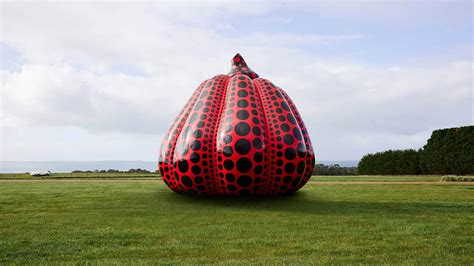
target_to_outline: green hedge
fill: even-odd
[[[358,174],[366,174],[370,175],[375,174],[387,175],[408,174],[441,174],[445,175],[450,174],[459,175],[474,174],[474,126],[465,126],[465,127],[442,129],[433,131],[432,135],[422,150],[391,150],[365,155],[358,164]]]
[[[416,174],[420,174],[419,159],[419,151],[409,149],[407,150],[391,150],[370,154],[365,155],[360,161],[358,165],[358,174],[367,175],[393,175]]]
[[[465,126],[465,127],[442,129],[433,131],[432,135],[423,149],[420,155],[420,166],[423,173],[428,174],[454,174],[458,175],[469,174],[474,174],[474,126]]]

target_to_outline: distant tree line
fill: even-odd
[[[474,174],[474,126],[467,126],[463,127],[434,130],[423,149],[417,150],[391,150],[365,155],[360,161],[358,165],[358,174],[380,174],[384,175],[393,174],[397,175],[408,174],[454,174],[459,175]]]
[[[331,165],[317,164],[316,164],[313,170],[313,175],[356,175],[357,173],[357,167],[342,167],[338,164]]]
[[[71,172],[74,173],[130,173],[145,174],[158,173],[158,171],[157,170],[153,172],[150,171],[145,169],[139,169],[141,168],[133,169],[133,168],[126,171],[116,170],[117,169],[99,170],[84,170],[86,171],[80,170],[75,170]]]
[[[371,175],[369,174],[392,175],[415,174],[420,174],[419,160],[419,151],[410,149],[406,150],[390,150],[382,152],[378,152],[373,154],[368,154],[363,157],[360,161],[358,165],[358,174],[363,174]]]

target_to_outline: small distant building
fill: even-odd
[[[29,174],[32,176],[50,176],[51,174],[51,172],[49,171],[34,171]]]

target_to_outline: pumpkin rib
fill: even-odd
[[[266,116],[267,125],[268,147],[266,154],[266,162],[269,169],[265,184],[265,193],[272,194],[274,190],[273,187],[276,183],[275,178],[278,176],[276,172],[277,167],[276,162],[277,150],[276,145],[279,144],[275,141],[277,136],[274,127],[275,125],[271,117],[272,107],[273,102],[271,99],[269,88],[270,83],[267,79],[259,78],[254,81],[259,84],[261,98]]]
[[[216,151],[219,156],[217,163],[221,186],[223,193],[227,195],[254,194],[261,189],[261,184],[264,177],[263,172],[264,164],[263,155],[265,139],[262,135],[264,131],[263,121],[260,120],[262,116],[262,107],[257,96],[256,88],[252,83],[250,78],[245,75],[239,74],[230,78],[227,88],[226,99],[223,105],[224,106],[216,139],[217,147]],[[236,189],[239,182],[243,192],[237,193]],[[257,154],[260,154],[261,160],[254,159]]]
[[[167,135],[164,137],[160,154],[162,161],[158,163],[164,164],[168,167],[168,171],[165,173],[161,173],[163,179],[168,186],[174,191],[179,192],[184,191],[179,186],[176,180],[171,180],[175,177],[171,175],[173,175],[175,171],[175,165],[173,160],[176,148],[176,143],[187,120],[191,111],[201,92],[208,80],[204,80],[198,87],[182,109],[181,111],[168,131]],[[164,149],[170,151],[167,157]],[[164,169],[164,167],[159,167],[160,169]],[[175,130],[178,133],[174,133]]]
[[[175,168],[175,172],[179,179],[180,184],[185,191],[194,194],[201,194],[203,193],[212,194],[216,191],[214,179],[215,174],[213,141],[215,128],[218,122],[217,115],[221,102],[222,93],[225,89],[225,81],[228,77],[225,75],[217,75],[207,81],[199,95],[197,100],[192,108],[192,113],[186,121],[182,132],[176,142],[177,147],[175,151],[174,162],[178,163],[178,169]],[[191,155],[198,154],[202,158],[205,154],[206,158],[197,162],[193,162]],[[201,131],[200,136],[193,136],[197,131]],[[203,178],[201,177],[202,172]]]
[[[313,150],[311,141],[309,137],[308,132],[300,114],[295,104],[294,103],[285,91],[280,89],[284,97],[288,103],[298,123],[303,134],[302,135],[305,143],[305,147],[307,152],[306,156],[308,160],[306,162],[306,169],[301,181],[295,189],[295,191],[299,189],[305,185],[309,180],[312,174],[314,168],[315,160],[314,152]]]
[[[226,77],[224,85],[223,96],[221,101],[218,105],[219,110],[217,112],[218,115],[216,119],[217,123],[214,129],[214,133],[212,139],[212,143],[213,151],[218,151],[217,144],[217,135],[221,126],[222,121],[221,120],[223,111],[225,110],[225,106],[230,78],[228,75],[222,75]],[[212,168],[215,170],[210,172],[212,173],[211,178],[213,180],[211,187],[211,194],[222,194],[222,189],[220,185],[218,173],[217,164],[217,152],[212,152],[213,159]]]
[[[305,158],[296,154],[298,149],[305,149],[305,146],[299,126],[289,105],[281,93],[279,88],[269,81],[265,79],[257,79],[261,88],[261,92],[262,98],[265,103],[268,125],[270,146],[268,159],[270,162],[271,171],[269,176],[270,185],[271,193],[280,194],[285,194],[294,191],[295,186],[299,183],[302,178],[303,171],[305,166]]]
[[[269,135],[268,117],[264,107],[263,101],[261,93],[262,88],[261,90],[260,82],[261,78],[257,78],[257,79],[252,80],[253,83],[257,89],[256,89],[259,102],[260,102],[265,123],[264,124],[265,127],[264,132],[265,144],[266,142],[264,153],[265,154],[264,158],[268,158],[264,159],[265,165],[264,163],[264,168],[263,172],[265,177],[264,179],[264,183],[262,186],[263,190],[262,188],[261,194],[264,195],[270,194],[270,190],[268,187],[270,182],[268,181],[270,180],[269,175],[267,175],[270,169],[270,160],[267,160],[271,157],[270,156],[269,150],[271,146]]]

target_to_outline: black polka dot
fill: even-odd
[[[234,129],[237,135],[242,136],[246,136],[250,131],[250,126],[245,122],[239,122],[235,127]]]
[[[235,186],[231,184],[229,184],[228,186],[227,184],[227,189],[231,191],[236,191],[236,186]]]
[[[200,138],[202,135],[202,131],[199,129],[198,129],[194,131],[193,136],[196,138]]]
[[[194,178],[195,183],[199,184],[203,182],[203,178],[199,176],[198,176]]]
[[[237,105],[238,107],[243,108],[247,107],[248,105],[248,101],[244,99],[240,99],[242,100],[238,100]]]
[[[254,173],[257,175],[261,174],[263,170],[263,167],[261,166],[256,166],[254,169]]]
[[[188,187],[191,187],[193,184],[192,180],[187,176],[183,176],[181,179],[183,184]]]
[[[248,154],[251,149],[251,145],[249,141],[245,139],[239,139],[235,144],[235,148],[236,152],[242,155]]]
[[[298,130],[300,129],[296,127],[293,129],[293,133],[296,139],[301,140],[302,140],[302,135],[300,130]]]
[[[190,156],[190,158],[191,162],[196,163],[198,163],[200,160],[200,155],[197,153],[192,153]]]
[[[287,116],[288,120],[289,121],[293,124],[296,125],[296,121],[294,116],[292,114],[288,114]]]
[[[237,93],[239,97],[244,98],[248,96],[248,92],[244,90],[239,90],[238,93]]]
[[[239,88],[243,88],[247,87],[247,83],[243,81],[239,81],[241,82],[238,82],[238,86]]]
[[[176,181],[179,181],[179,176],[177,172],[174,172],[174,176]]]
[[[240,172],[245,173],[249,172],[252,168],[252,162],[247,158],[240,158],[237,162],[236,164],[237,168]]]
[[[292,176],[285,176],[283,180],[284,183],[286,184],[290,183],[292,178],[290,177]]]
[[[290,109],[288,105],[284,100],[281,104],[281,105],[283,108],[284,109],[287,111],[290,111]]]
[[[249,117],[249,113],[245,110],[242,110],[238,111],[236,115],[237,115],[237,118],[241,120],[245,120]]]
[[[189,168],[188,163],[186,160],[182,160],[178,162],[178,169],[181,171],[179,172],[185,173],[187,172]]]
[[[193,113],[191,117],[189,119],[189,123],[194,123],[196,120],[198,116],[198,114],[197,113]]]
[[[201,173],[201,169],[198,165],[194,165],[191,169],[193,174],[197,175]]]
[[[295,165],[292,163],[287,163],[284,168],[285,168],[285,172],[289,173],[293,173],[295,169]]]
[[[235,176],[233,174],[229,173],[227,173],[225,177],[225,179],[229,182],[234,182],[235,180]]]
[[[227,125],[225,129],[225,130],[228,134],[231,130],[232,132],[232,125]]]
[[[253,127],[252,131],[254,135],[259,136],[261,135],[261,131],[260,128],[256,127]]]
[[[263,154],[260,152],[256,152],[254,155],[254,160],[257,162],[261,162],[263,159]]]
[[[227,157],[228,157],[232,156],[233,152],[233,151],[232,147],[228,146],[225,146],[223,149],[223,154]]]
[[[288,134],[287,133],[284,137],[284,142],[289,145],[293,144],[294,143],[294,139],[292,135]]]
[[[281,126],[281,130],[285,132],[288,132],[290,129],[289,125],[285,123],[284,122]]]
[[[293,188],[294,187],[298,186],[301,181],[301,177],[298,177],[294,179],[292,183]]]
[[[199,101],[195,106],[194,110],[198,110],[202,108],[204,103],[201,101]]]
[[[301,143],[300,142],[297,146],[297,151],[298,155],[300,158],[304,158],[306,154],[306,150],[305,146]]]
[[[254,147],[254,148],[258,149],[261,149],[263,146],[263,144],[261,140],[257,138],[253,140],[252,143]]]
[[[250,176],[242,175],[243,176],[239,176],[237,180],[237,183],[239,186],[246,187],[250,186],[252,182],[252,178]]]
[[[191,143],[190,148],[195,151],[196,151],[200,149],[201,147],[201,142],[199,140],[195,140]]]
[[[224,162],[224,165],[225,169],[230,171],[231,170],[234,168],[234,164],[232,160],[228,159],[227,158]]]
[[[295,149],[291,148],[287,148],[285,151],[285,158],[289,160],[293,160],[296,156],[296,152]]]
[[[297,173],[299,174],[303,174],[306,165],[304,161],[300,161],[302,162],[298,163],[297,168]]]
[[[223,141],[227,144],[229,144],[232,140],[232,136],[230,135],[226,135],[223,139]]]
[[[283,98],[283,96],[279,90],[277,90],[275,94],[280,98]]]

